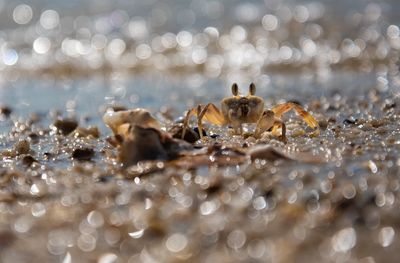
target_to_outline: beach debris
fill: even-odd
[[[182,140],[175,139],[168,133],[161,130],[161,127],[157,120],[145,109],[138,108],[129,110],[114,112],[108,112],[103,116],[103,120],[108,127],[113,131],[114,136],[108,140],[113,146],[117,147],[118,151],[118,160],[126,167],[137,164],[138,162],[148,160],[171,160],[177,158],[181,149],[191,148],[191,145]]]

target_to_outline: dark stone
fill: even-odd
[[[220,191],[221,188],[222,190],[222,185],[220,183],[212,185],[206,189],[205,190],[207,193],[211,195]]]
[[[39,135],[36,133],[31,133],[28,135],[28,139],[29,138],[31,143],[33,144],[37,144],[39,141]]]
[[[30,155],[25,155],[22,159],[22,164],[29,167],[35,162],[37,162],[37,160],[33,157]]]
[[[24,139],[22,140],[20,140],[14,144],[14,149],[15,151],[18,155],[23,154],[28,154],[30,150],[30,144],[28,140]]]
[[[48,160],[53,157],[53,154],[48,152],[44,152],[46,153],[43,153],[44,159]]]
[[[270,189],[265,190],[263,196],[267,199],[273,198],[275,195],[275,193],[273,189],[272,188]]]
[[[114,177],[110,175],[104,175],[106,176],[102,176],[97,179],[97,181],[103,183],[107,183],[111,181]]]
[[[215,134],[211,134],[210,137],[214,139],[219,137],[221,135]]]
[[[355,125],[356,124],[358,120],[356,119],[344,119],[343,122],[344,125]]]
[[[75,149],[72,154],[72,158],[81,161],[87,161],[91,160],[91,159],[94,155],[94,150],[90,148],[77,148],[79,149]]]
[[[76,120],[72,119],[58,119],[60,120],[56,120],[53,125],[55,126],[57,130],[61,132],[63,135],[67,135],[74,131],[78,126],[78,122]]]
[[[2,115],[8,118],[12,112],[12,109],[10,107],[4,106],[2,107],[0,107],[0,115]]]

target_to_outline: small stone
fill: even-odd
[[[0,115],[2,115],[7,118],[11,115],[12,111],[10,107],[5,106],[1,106],[3,107],[0,107]]]
[[[30,144],[28,140],[24,139],[21,139],[23,140],[19,140],[16,144],[15,142],[14,149],[16,154],[18,155],[23,154],[27,154],[30,150]]]
[[[78,122],[76,120],[72,119],[59,119],[54,122],[54,127],[64,135],[67,135],[74,131],[78,126]]]
[[[355,125],[357,121],[357,119],[353,119],[352,118],[348,119],[344,119],[343,122],[344,125]]]
[[[90,148],[77,148],[79,149],[75,149],[72,154],[72,158],[81,161],[87,161],[91,160],[91,159],[94,155],[94,150]]]
[[[327,120],[323,119],[324,120],[321,120],[317,123],[319,123],[319,127],[323,130],[326,130],[328,126],[329,122]]]
[[[221,136],[217,134],[210,134],[210,136],[208,137],[215,139]]]
[[[377,128],[382,126],[386,124],[385,120],[379,119],[381,120],[375,119],[373,120],[371,120],[370,123],[372,126],[372,127]]]
[[[330,124],[336,123],[336,119],[334,117],[330,117],[328,120],[328,123],[332,123]]]
[[[42,154],[44,155],[43,156],[45,160],[48,160],[52,158],[53,156],[53,154],[48,152],[46,152]]]
[[[36,133],[30,133],[28,136],[29,139],[32,144],[37,144],[39,141],[39,135]]]
[[[86,137],[99,138],[100,134],[99,129],[96,127],[90,127],[86,128],[78,127],[73,132],[73,136],[77,138],[78,137]]]
[[[37,160],[33,157],[30,155],[25,155],[22,159],[23,166],[24,165],[29,167],[35,162],[37,162]]]

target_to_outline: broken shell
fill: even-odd
[[[106,112],[103,117],[103,120],[106,125],[111,128],[114,134],[118,134],[118,127],[122,125],[122,124],[126,124],[139,125],[144,128],[151,128],[160,129],[160,126],[157,120],[151,115],[149,111],[141,108],[129,110],[124,111],[110,112]]]
[[[130,136],[124,138],[124,140],[120,147],[119,152],[118,158],[121,163],[125,166],[129,166],[137,163],[143,160],[165,160],[169,157],[167,153],[163,147],[160,138],[160,136],[157,130],[150,128],[145,128],[138,126],[129,126]]]
[[[118,158],[124,166],[128,166],[136,164],[140,161],[149,160],[171,160],[177,158],[180,151],[192,146],[183,141],[174,139],[167,134],[155,128],[147,128],[136,125],[124,124],[117,130],[121,133],[121,127],[124,128],[121,145],[120,144]]]

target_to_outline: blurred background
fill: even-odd
[[[94,123],[102,106],[120,104],[130,107],[144,107],[157,111],[170,107],[175,110],[174,115],[178,115],[188,107],[200,102],[217,101],[228,94],[231,82],[238,82],[244,90],[251,81],[257,83],[259,95],[276,100],[299,100],[310,96],[317,98],[334,94],[338,91],[350,94],[364,94],[366,90],[376,85],[383,90],[391,89],[396,93],[400,82],[398,74],[398,52],[400,48],[399,12],[400,6],[396,1],[280,1],[276,0],[254,1],[217,1],[199,0],[135,1],[121,0],[71,1],[38,0],[12,1],[0,0],[0,103],[13,105],[14,110],[23,115],[36,111],[45,113],[49,109],[56,109],[68,115],[83,113],[94,115]]]

